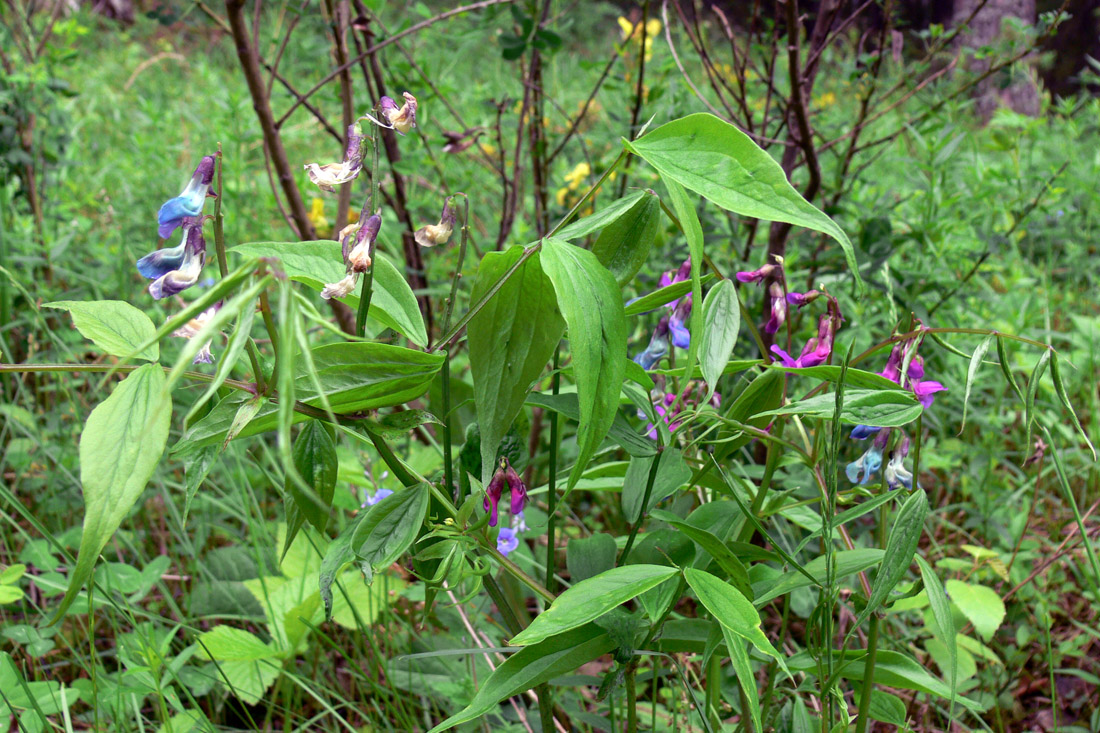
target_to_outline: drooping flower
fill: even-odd
[[[787,305],[782,287],[778,282],[773,282],[769,288],[769,292],[768,296],[771,302],[770,316],[763,329],[767,334],[775,334],[786,320],[787,310]]]
[[[663,273],[659,281],[659,287],[664,288],[676,283],[686,281],[690,276],[691,261],[690,258],[683,262],[679,268],[675,272],[671,271],[667,271]],[[671,305],[674,307],[676,301]]]
[[[384,488],[379,488],[373,493],[375,494],[366,497],[360,508],[364,508],[378,504],[381,501],[394,493],[392,490]]]
[[[191,319],[181,327],[172,332],[171,337],[192,339],[200,332],[221,308],[222,303],[218,302],[195,317]],[[194,364],[204,363],[209,364],[214,361],[211,349],[211,340],[206,340],[193,360]]]
[[[369,270],[372,262],[371,252],[381,226],[381,217],[377,214],[372,214],[352,231],[350,226],[342,232],[343,255],[346,268],[346,276],[336,283],[327,283],[321,293],[322,298],[327,299],[344,297],[353,291],[361,274]]]
[[[527,500],[527,489],[519,475],[509,463],[505,471],[505,479],[510,491],[510,512],[514,517],[518,516],[522,516]]]
[[[773,276],[780,267],[778,264],[766,264],[755,271],[740,271],[735,274],[736,279],[742,283],[759,283]]]
[[[348,127],[348,143],[343,162],[326,164],[309,163],[304,166],[311,181],[323,190],[332,193],[336,192],[336,186],[352,181],[358,176],[362,168],[363,158],[362,142],[364,137],[360,125],[356,123]]]
[[[834,327],[834,320],[831,314],[825,314],[820,317],[818,334],[807,341],[797,359],[792,358],[787,352],[776,345],[771,346],[771,351],[777,355],[785,366],[795,368],[816,366],[825,363],[830,356],[833,343]]]
[[[403,96],[405,100],[404,104],[399,108],[394,100],[388,96],[383,96],[380,101],[379,108],[388,125],[402,135],[407,134],[416,124],[416,115],[418,103],[415,97],[408,92],[404,92]]]
[[[884,471],[884,476],[889,489],[912,488],[913,480],[912,474],[903,464],[904,459],[908,454],[910,442],[908,436],[903,435],[891,454],[891,457]]]
[[[879,428],[865,425],[856,425],[852,430],[850,434],[850,438],[857,440],[864,440],[876,434],[879,430]]]
[[[496,526],[498,522],[498,505],[503,493],[504,488],[507,482],[505,469],[502,461],[502,465],[498,466],[485,490],[486,495],[483,502],[483,508],[490,513],[490,517],[489,526]]]
[[[506,556],[519,547],[519,540],[516,530],[509,527],[501,527],[498,534],[497,541],[497,549],[502,555]]]
[[[688,293],[685,297],[680,299],[669,318],[668,326],[671,333],[671,341],[677,348],[688,349],[690,345],[690,332],[686,324],[687,320],[690,316],[692,308],[692,294]]]
[[[663,358],[669,353],[669,316],[664,316],[660,320],[652,335],[649,345],[641,352],[634,357],[633,361],[647,371],[651,369]]]
[[[948,390],[943,384],[936,381],[924,380],[924,370],[923,359],[918,355],[913,358],[908,368],[909,386],[911,390],[925,409],[930,408],[933,403],[935,393]]]
[[[415,232],[414,239],[421,247],[429,247],[446,243],[452,234],[456,221],[456,212],[451,206],[451,201],[449,197],[444,204],[439,223],[435,225],[429,225],[422,227]]]
[[[213,156],[204,156],[184,190],[177,196],[165,202],[158,211],[158,233],[161,238],[168,238],[179,227],[184,224],[185,219],[200,216],[214,176],[215,160]]]
[[[195,284],[200,276],[205,263],[206,245],[202,233],[202,218],[186,218],[183,224],[182,242],[177,247],[164,249],[148,254],[137,261],[137,269],[144,277],[154,280],[149,287],[150,294],[156,299],[162,299],[176,294]]]
[[[811,290],[804,293],[788,292],[786,298],[788,304],[800,308],[812,302],[822,295],[821,291],[815,290]]]
[[[882,455],[892,428],[878,429],[878,433],[872,444],[857,461],[848,464],[846,470],[847,476],[851,482],[861,485],[866,485],[882,465]]]

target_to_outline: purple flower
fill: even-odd
[[[414,239],[421,247],[430,247],[447,242],[451,235],[457,219],[455,210],[451,206],[449,197],[445,202],[441,215],[439,223],[435,225],[426,225],[415,232]]]
[[[363,158],[362,142],[364,138],[359,123],[348,126],[348,144],[343,162],[337,163],[323,164],[309,163],[304,166],[311,181],[323,190],[332,193],[336,193],[336,187],[354,180],[359,174],[362,168]]]
[[[327,299],[344,297],[353,291],[361,274],[368,271],[372,263],[372,253],[375,241],[380,230],[381,218],[379,214],[373,214],[360,223],[356,229],[342,237],[342,250],[346,274],[343,279],[335,283],[327,283],[321,292],[321,297]]]
[[[137,262],[137,268],[144,277],[155,280],[149,285],[149,291],[155,299],[162,299],[176,294],[195,284],[201,275],[205,263],[206,245],[202,233],[202,218],[186,218],[183,224],[183,232],[181,244],[174,248],[158,250],[143,257]]]
[[[777,283],[772,283],[769,289],[769,297],[771,301],[771,314],[763,329],[767,334],[775,334],[786,320],[787,310],[786,300],[781,286]]]
[[[645,349],[634,357],[633,361],[647,371],[653,368],[669,351],[669,316],[662,317],[654,331],[649,344]]]
[[[526,487],[517,472],[508,464],[505,473],[505,478],[510,490],[510,511],[513,517],[522,516],[527,500],[527,492]]]
[[[405,100],[404,104],[399,108],[394,100],[387,96],[383,96],[380,101],[379,106],[382,115],[392,128],[402,135],[407,134],[416,124],[416,115],[418,103],[415,97],[408,92],[404,92],[403,96]]]
[[[502,465],[497,468],[485,490],[486,496],[483,502],[483,508],[490,513],[490,517],[489,526],[496,526],[498,522],[498,505],[501,498],[506,481],[504,466]]]
[[[948,390],[945,386],[938,382],[913,379],[910,383],[910,387],[920,403],[926,409],[932,406],[934,399],[934,394],[938,392]]]
[[[780,267],[775,264],[767,264],[756,270],[752,271],[740,271],[735,274],[736,279],[742,283],[758,283],[770,278]]]
[[[856,425],[850,433],[850,438],[857,440],[864,440],[875,435],[880,428],[863,425]]]
[[[361,508],[365,508],[370,506],[374,506],[384,499],[390,496],[394,493],[392,490],[384,488],[378,488],[372,496],[368,496],[361,505]]]
[[[185,219],[199,216],[202,212],[203,206],[213,178],[215,166],[214,156],[204,156],[184,190],[177,196],[165,202],[158,211],[158,233],[161,238],[168,238],[174,230],[183,224]]]
[[[786,299],[788,304],[797,307],[805,306],[820,297],[821,293],[816,290],[810,290],[805,293],[787,292]]]
[[[690,332],[686,326],[686,322],[691,313],[692,307],[692,294],[689,293],[678,302],[668,322],[672,342],[677,348],[688,349],[690,345]]]
[[[501,527],[498,534],[497,541],[497,549],[502,555],[506,556],[519,547],[519,539],[515,530],[508,527]]]
[[[797,368],[816,366],[826,362],[830,356],[833,342],[834,320],[830,314],[820,316],[818,335],[806,342],[798,359],[792,358],[788,353],[776,345],[771,346],[771,351],[778,356],[785,366]]]

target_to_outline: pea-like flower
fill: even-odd
[[[381,98],[379,106],[381,113],[390,127],[402,135],[407,134],[416,124],[416,115],[418,103],[415,97],[408,92],[404,92],[403,96],[405,100],[404,104],[399,108],[394,100],[386,95]]]
[[[154,280],[149,287],[150,294],[156,299],[162,299],[179,293],[197,282],[205,265],[206,245],[202,233],[202,218],[188,218],[184,220],[182,240],[176,247],[164,249],[148,254],[137,261],[137,269],[144,277]]]
[[[381,501],[394,493],[392,490],[384,488],[378,488],[373,495],[367,496],[364,501],[360,506],[361,509],[376,505]]]
[[[767,264],[754,271],[738,271],[735,276],[738,281],[742,283],[759,283],[773,276],[777,271],[781,269],[779,265],[775,264]]]
[[[519,540],[516,530],[509,527],[501,527],[498,534],[497,541],[497,549],[502,555],[507,556],[519,547]]]
[[[847,464],[846,473],[851,482],[861,485],[866,485],[882,465],[882,456],[890,435],[892,428],[878,429],[878,433],[872,444],[857,461]]]
[[[834,320],[831,314],[825,314],[820,317],[818,335],[807,341],[797,359],[792,358],[787,352],[776,345],[771,346],[771,351],[778,356],[785,366],[795,368],[816,366],[825,363],[830,356],[833,344],[834,328]]]
[[[782,286],[778,282],[773,282],[769,288],[769,292],[768,296],[771,302],[770,316],[763,329],[767,334],[775,334],[786,320],[787,312],[787,305]]]
[[[372,262],[372,254],[374,243],[380,230],[381,218],[377,213],[369,217],[354,231],[349,233],[347,228],[342,232],[343,256],[346,268],[346,277],[336,283],[327,283],[321,293],[322,298],[327,299],[344,297],[353,291],[361,274],[369,270]]]
[[[649,345],[641,352],[634,357],[633,361],[647,371],[651,369],[663,358],[669,353],[669,316],[664,316],[660,320],[652,335]]]
[[[197,336],[200,332],[222,307],[222,303],[218,302],[195,317],[191,319],[181,327],[172,332],[171,336],[175,337],[191,339]],[[211,350],[211,340],[206,340],[193,360],[194,364],[204,363],[208,364],[213,363],[214,359]]]
[[[926,409],[932,406],[935,393],[948,390],[943,384],[935,381],[924,380],[924,370],[923,359],[919,356],[915,356],[910,363],[908,370],[910,388],[921,404]]]
[[[692,308],[692,293],[688,294],[679,300],[670,317],[668,324],[672,342],[677,348],[688,349],[690,345],[690,332],[686,324],[687,320],[690,316]]]
[[[788,304],[800,308],[812,302],[822,295],[821,291],[816,290],[811,290],[804,293],[792,292],[788,292],[786,298]]]
[[[902,488],[912,488],[913,482],[913,474],[903,466],[904,459],[908,454],[910,442],[908,436],[903,435],[891,454],[891,457],[884,471],[884,477],[890,490]]]
[[[414,239],[421,247],[429,247],[446,243],[451,236],[457,219],[455,211],[448,198],[445,202],[438,225],[429,225],[422,227],[415,232]]]
[[[524,509],[528,499],[526,486],[516,471],[508,464],[505,471],[505,480],[510,490],[510,511],[513,517],[522,517]]]
[[[343,162],[326,164],[309,163],[304,166],[311,181],[323,190],[332,193],[336,192],[336,186],[352,181],[357,177],[362,169],[363,159],[363,150],[362,146],[363,136],[360,125],[357,123],[348,127],[348,143]]]
[[[177,196],[165,202],[160,208],[158,214],[158,233],[161,238],[167,238],[189,218],[200,216],[213,179],[215,164],[214,156],[204,156],[184,190]]]

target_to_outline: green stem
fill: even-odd
[[[556,505],[557,501],[556,482],[559,433],[558,411],[551,411],[550,418],[550,441],[548,461],[548,512],[547,545],[545,587],[553,593],[556,586],[555,572],[556,554],[555,536],[556,526]],[[560,341],[554,352],[552,367],[553,371],[551,393],[556,396],[559,392],[560,386],[560,373],[559,369],[560,355]]]
[[[455,505],[459,507],[464,499],[460,487],[455,486],[453,478],[452,451],[452,438],[450,424],[451,417],[450,372],[449,366],[450,356],[449,351],[445,351],[441,370],[443,411],[442,420],[442,432],[444,471],[444,482],[447,493],[453,492]]]
[[[713,654],[708,662],[705,683],[705,710],[704,714],[710,717],[712,726],[716,728],[720,727],[718,708],[721,695],[721,687],[720,668],[721,660],[718,654]]]
[[[856,726],[856,733],[866,733],[869,716],[869,710],[874,684],[874,673],[876,661],[880,619],[877,611],[871,617],[866,660]]]
[[[371,263],[363,277],[360,294],[358,308],[356,316],[356,326],[355,333],[360,338],[364,337],[367,317],[372,297],[373,275],[374,264],[373,257]]]
[[[627,733],[637,733],[638,727],[635,667],[633,660],[626,665],[625,674],[625,681],[627,704]]]
[[[648,476],[639,515],[632,527],[622,554],[617,566],[625,565],[641,525],[646,515],[652,490],[659,467],[663,446],[659,446],[658,451],[653,457]]]

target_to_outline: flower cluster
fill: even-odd
[[[163,203],[158,212],[158,233],[161,238],[168,238],[178,228],[182,229],[180,244],[154,251],[140,258],[135,265],[139,274],[152,281],[147,289],[154,299],[163,299],[179,294],[199,281],[206,261],[206,242],[202,231],[206,218],[202,212],[213,181],[215,170],[215,156],[203,156],[183,192]],[[190,339],[197,335],[216,314],[221,305],[219,302],[173,332],[172,336]],[[211,343],[207,340],[194,359],[194,363],[212,363]]]
[[[798,358],[794,358],[788,353],[777,345],[771,346],[771,350],[786,367],[811,367],[826,363],[831,355],[834,336],[842,319],[836,299],[829,296],[828,301],[827,312],[820,316],[817,335],[806,342]],[[811,291],[813,298],[805,298],[810,294],[788,293],[785,300],[789,303],[800,302],[805,305],[818,297],[817,291]]]
[[[775,335],[786,320],[788,301],[782,282],[783,270],[781,262],[766,264],[756,270],[737,272],[735,276],[738,281],[746,284],[753,283],[757,284],[768,281],[769,317],[763,327],[763,331],[770,335]]]
[[[670,344],[682,349],[687,349],[690,345],[690,333],[687,323],[692,307],[692,294],[689,293],[683,297],[673,301],[666,306],[667,314],[660,319],[652,335],[648,347],[634,357],[633,361],[647,370],[652,369],[665,356],[669,353]],[[663,273],[658,284],[662,288],[685,281],[690,277],[691,263],[689,258],[677,270]]]
[[[343,279],[335,283],[325,284],[320,296],[325,299],[345,297],[353,291],[361,275],[371,269],[373,248],[381,226],[381,215],[376,213],[346,228],[341,233],[342,252],[346,275]]]
[[[498,523],[498,505],[502,498],[506,486],[510,493],[510,511],[512,518],[511,526],[502,526],[499,531],[497,541],[498,550],[505,555],[516,549],[519,543],[518,532],[525,531],[524,510],[528,499],[527,489],[522,480],[506,458],[502,458],[489,483],[486,487],[483,505],[485,511],[489,512],[489,525],[495,527]]]

